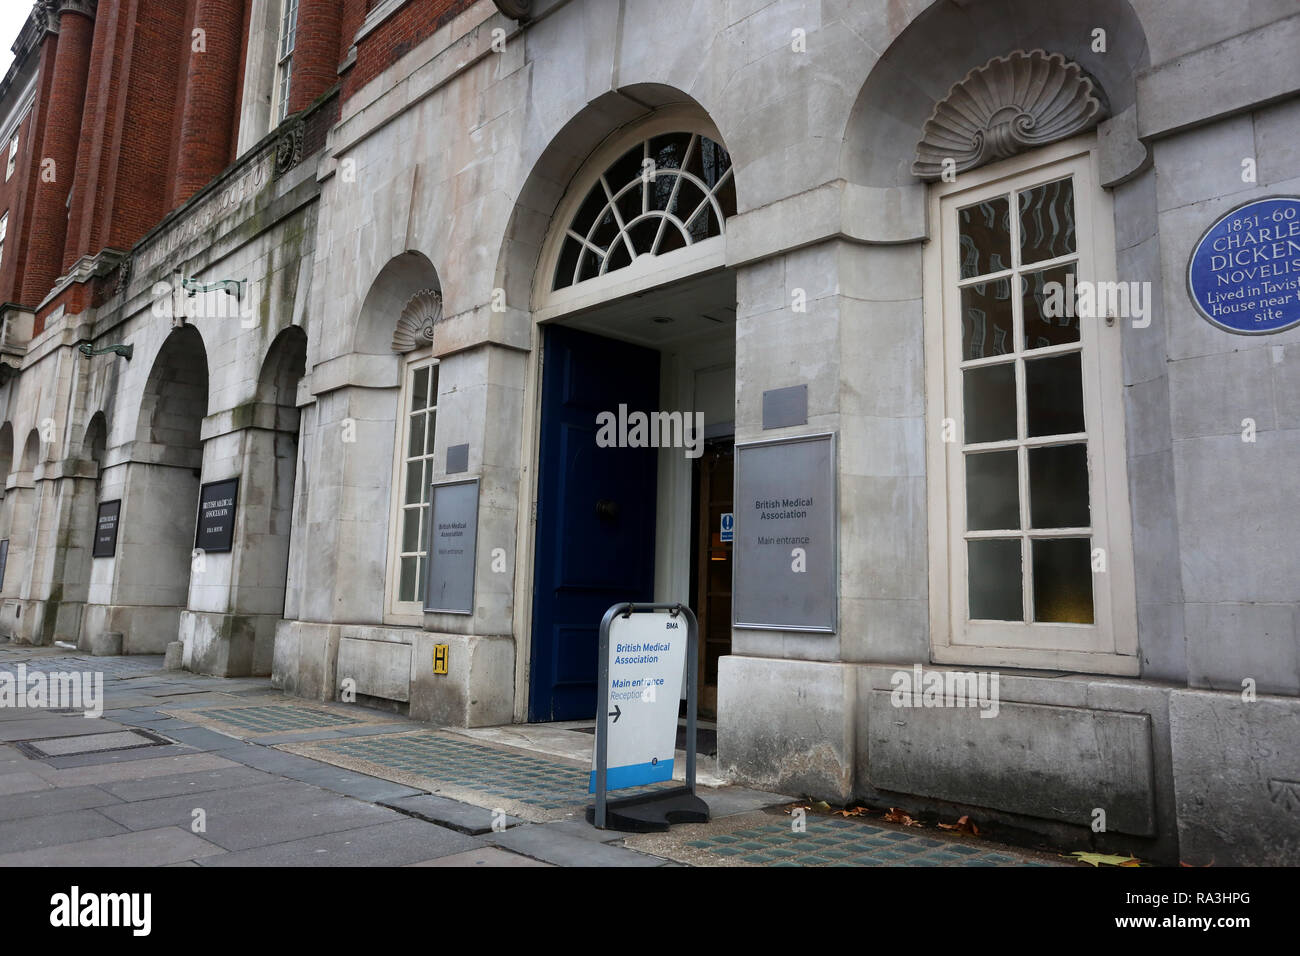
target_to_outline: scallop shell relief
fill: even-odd
[[[939,179],[945,171],[944,160],[950,160],[947,170],[956,174],[1089,129],[1103,118],[1106,110],[1096,87],[1080,66],[1058,53],[1049,54],[1041,49],[994,58],[965,76],[934,109],[923,130],[912,168],[913,175],[926,179]]]
[[[395,325],[392,343],[392,351],[399,353],[407,353],[432,342],[435,324],[440,321],[442,316],[442,298],[438,291],[429,289],[418,292],[408,301]]]

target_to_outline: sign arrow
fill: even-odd
[[[613,722],[616,723],[621,715],[621,707],[616,704],[615,711],[609,712],[608,716],[612,716],[614,718]]]

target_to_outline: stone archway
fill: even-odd
[[[186,325],[175,328],[161,346],[145,383],[134,436],[126,460],[105,469],[100,477],[100,495],[106,499],[122,499],[115,555],[92,559],[88,602],[82,620],[79,643],[85,644],[104,634],[121,634],[123,653],[162,653],[177,637],[180,614],[189,602],[197,505],[203,462],[203,423],[208,407],[209,380],[207,351],[196,327]]]

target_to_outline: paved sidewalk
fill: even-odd
[[[878,821],[809,814],[801,828],[785,811],[795,798],[736,787],[699,788],[714,815],[710,824],[676,827],[668,834],[627,835],[597,830],[585,822],[586,792],[590,735],[557,727],[532,735],[522,728],[472,732],[439,729],[378,710],[285,697],[265,679],[219,679],[162,670],[162,657],[90,657],[59,648],[33,648],[0,641],[0,672],[84,672],[104,675],[103,716],[90,720],[77,711],[0,707],[0,866],[284,866],[452,866],[875,865],[988,866],[1061,864],[1065,861],[947,832],[898,827]]]

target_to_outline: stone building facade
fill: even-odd
[[[764,789],[952,812],[1169,862],[1300,862],[1300,513],[1285,504],[1300,469],[1300,330],[1238,336],[1205,318],[1189,296],[1187,264],[1207,227],[1246,202],[1300,194],[1300,9],[1293,0],[1229,4],[1151,0],[658,0],[189,2],[173,28],[179,50],[206,19],[216,62],[198,54],[166,81],[173,124],[146,150],[159,171],[111,170],[135,98],[94,81],[131,47],[130,4],[101,0],[88,41],[86,3],[38,3],[0,97],[4,129],[34,128],[43,150],[18,150],[27,185],[50,154],[73,158],[75,180],[26,186],[15,280],[0,261],[8,295],[0,459],[10,461],[0,521],[9,542],[1,622],[18,640],[95,642],[119,633],[128,652],[182,643],[184,667],[218,675],[268,673],[289,693],[397,709],[438,724],[473,726],[591,717],[598,613],[617,600],[683,600],[702,619],[702,706],[717,718],[719,771]],[[777,599],[756,606],[731,579],[761,520],[743,497],[761,449],[804,446],[829,435],[827,475],[788,474],[792,508],[830,508],[836,535],[810,544],[789,578],[741,578]],[[477,480],[471,602],[462,609],[427,591],[434,489]],[[596,416],[620,410],[687,414],[701,429],[663,447],[603,447]],[[200,487],[237,477],[230,550],[195,549]],[[929,706],[898,688],[933,676],[988,688],[995,707]],[[75,144],[46,103],[79,90],[59,69],[85,60],[87,80]],[[1111,290],[1104,309],[1049,312],[1053,287]],[[115,556],[90,556],[100,504],[120,499]],[[60,243],[42,223],[45,192],[70,214]],[[802,483],[817,476],[834,488],[803,505]],[[134,188],[155,216],[116,210]],[[242,15],[239,51],[215,41]],[[734,513],[736,544],[715,532]]]

